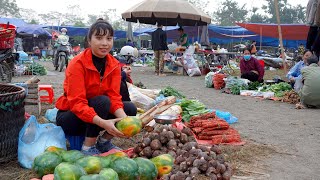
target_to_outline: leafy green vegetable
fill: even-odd
[[[263,92],[265,92],[270,91],[275,93],[275,97],[283,97],[285,92],[292,90],[292,89],[291,85],[285,82],[281,82],[281,83],[270,85],[272,86],[268,85],[264,85],[261,90]]]
[[[184,122],[189,122],[190,118],[193,116],[201,114],[208,113],[209,111],[204,104],[200,102],[197,100],[192,100],[184,99],[178,104],[181,106],[182,110],[182,118]]]
[[[27,67],[26,71],[33,74],[34,75],[40,75],[40,76],[48,74],[47,73],[47,71],[44,66],[38,63],[31,63],[33,64],[28,64]]]
[[[162,94],[166,97],[170,96],[174,96],[178,98],[179,99],[185,98],[185,96],[183,95],[175,89],[169,86],[167,86],[167,87],[161,90],[159,94]]]
[[[248,88],[246,86],[242,85],[235,85],[231,86],[230,90],[232,94],[236,95],[240,95],[240,91],[242,90],[246,90]]]
[[[260,88],[262,84],[256,81],[254,82],[250,82],[248,85],[248,90],[258,90],[259,86]]]

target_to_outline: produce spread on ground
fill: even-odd
[[[231,128],[227,121],[217,116],[216,111],[209,109],[203,104],[196,100],[185,99],[185,96],[180,93],[172,87],[167,87],[161,90],[142,89],[132,85],[131,87],[138,91],[131,91],[130,96],[138,96],[132,102],[140,106],[139,115],[133,117],[131,116],[123,119],[116,124],[116,128],[130,138],[142,132],[142,136],[135,143],[134,147],[121,151],[115,150],[95,156],[86,156],[77,150],[67,150],[62,147],[49,146],[42,154],[40,154],[34,158],[32,169],[37,173],[39,178],[44,176],[49,179],[61,180],[68,179],[76,179],[85,180],[90,179],[131,180],[152,180],[159,179],[176,180],[193,179],[200,175],[209,179],[222,179],[226,180],[230,179],[233,173],[232,166],[226,162],[222,151],[218,145],[223,144],[241,142],[240,135],[235,129]],[[164,115],[175,117],[174,121],[164,124],[155,123],[154,115]],[[154,101],[146,101],[146,96]]]

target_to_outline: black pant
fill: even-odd
[[[75,114],[70,111],[63,111],[59,110],[57,114],[56,121],[58,126],[61,126],[64,131],[65,134],[71,136],[97,137],[102,130],[104,130],[102,128],[96,125],[91,123],[87,123],[78,118]],[[97,96],[88,100],[88,102],[89,106],[94,108],[95,112],[102,118],[107,120],[108,119],[114,119],[115,117],[114,115],[109,113],[111,103],[109,97],[105,96]],[[136,106],[131,102],[123,102],[124,106],[124,109],[125,113],[129,116],[135,116],[137,112]]]
[[[316,26],[310,26],[309,32],[308,33],[306,45],[306,49],[311,50],[312,50],[312,46],[313,46],[318,33],[318,27]]]
[[[259,75],[253,72],[247,72],[249,73],[245,73],[241,75],[241,78],[250,80],[252,82],[256,82],[257,81],[261,83],[262,82],[264,81],[262,80],[259,81],[259,79],[258,81]]]

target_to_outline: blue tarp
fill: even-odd
[[[13,25],[17,27],[19,27],[27,25],[27,24],[24,20],[15,18],[0,18],[0,23],[3,24],[7,24],[8,22]]]
[[[34,35],[32,34],[39,35],[43,35],[48,37],[52,37],[52,35],[47,31],[42,27],[44,26],[38,25],[26,25],[24,26],[18,27],[17,29],[17,33],[23,34],[27,34]]]

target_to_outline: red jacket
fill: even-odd
[[[70,62],[66,70],[64,84],[63,86],[64,90],[64,94],[58,99],[56,103],[56,107],[60,110],[69,110],[75,114],[79,118],[86,122],[92,123],[94,115],[97,115],[93,108],[88,106],[88,99],[101,95],[105,95],[109,97],[111,101],[110,113],[114,113],[118,108],[123,108],[123,104],[121,100],[120,89],[121,76],[121,72],[120,68],[119,61],[109,54],[107,55],[106,68],[103,78],[100,81],[100,74],[94,65],[92,59],[92,53],[90,47],[82,53],[73,58]]]
[[[258,80],[262,80],[264,76],[264,72],[265,72],[263,67],[256,58],[252,57],[251,58],[249,61],[246,61],[242,58],[241,57],[240,63],[240,67],[241,75],[247,73],[248,73],[254,70],[255,72],[256,70],[259,74],[259,76]]]

